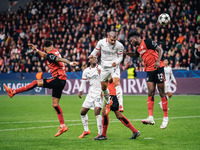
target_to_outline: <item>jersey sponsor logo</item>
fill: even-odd
[[[88,77],[88,80],[97,79],[99,75],[94,75],[90,77]]]
[[[114,52],[113,52],[102,50],[102,53],[106,55],[114,55],[116,53]]]

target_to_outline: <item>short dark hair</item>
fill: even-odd
[[[128,39],[131,37],[136,36],[140,36],[140,34],[136,31],[131,31],[128,35]]]
[[[44,43],[44,47],[51,47],[49,46],[53,45],[52,41],[48,40],[47,39]]]

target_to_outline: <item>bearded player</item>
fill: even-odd
[[[169,63],[167,59],[166,59],[163,61],[165,65],[164,69],[165,75],[165,92],[167,99],[167,100],[172,97],[171,83],[170,79],[171,81],[171,78],[174,83],[176,87],[177,85],[177,83],[172,71],[172,68],[167,64]],[[162,109],[162,105],[160,101],[159,103],[158,103],[161,109]]]
[[[100,77],[100,71],[97,64],[97,58],[95,57],[93,57],[89,59],[90,67],[86,68],[83,72],[81,85],[80,87],[78,96],[81,98],[82,98],[82,93],[84,89],[86,86],[86,80],[90,81],[89,82],[90,88],[89,86],[89,91],[82,106],[81,113],[81,119],[84,127],[84,131],[83,132],[79,137],[80,138],[82,138],[90,134],[90,131],[88,125],[88,117],[87,112],[91,109],[95,109],[95,114],[97,122],[98,134],[99,135],[103,134],[102,133],[102,118],[100,114],[100,112],[103,106],[103,97],[101,88]]]
[[[135,139],[140,136],[140,133],[131,123],[119,110],[119,105],[118,100],[116,96],[116,91],[112,78],[111,78],[108,83],[108,87],[110,94],[110,98],[112,99],[113,103],[111,107],[111,110],[114,111],[115,114],[118,119],[127,127],[131,130],[133,134],[131,138],[129,139]],[[103,122],[102,120],[103,127],[103,131],[102,135],[95,137],[94,140],[106,140],[107,138],[107,130],[109,122],[109,116],[105,113],[106,109],[106,108],[105,106],[102,112],[103,116]]]
[[[145,66],[145,70],[147,73],[147,78],[148,96],[147,103],[149,115],[150,116],[146,119],[142,120],[143,125],[144,124],[148,124],[152,125],[156,124],[153,118],[153,114],[154,98],[156,86],[157,84],[158,90],[160,95],[164,114],[163,121],[160,127],[161,129],[165,129],[167,126],[169,121],[168,116],[168,103],[167,99],[165,95],[164,84],[165,80],[164,73],[164,64],[161,60],[161,59],[163,52],[162,48],[159,47],[153,40],[148,38],[146,39],[141,39],[139,33],[135,32],[131,32],[128,36],[129,42],[130,42],[132,46],[136,46],[138,50],[134,53],[125,53],[130,56],[135,57],[141,56],[144,62]]]
[[[99,41],[98,42],[94,50],[93,50],[91,54],[88,58],[91,58],[96,56],[99,52],[100,50],[101,54],[101,67],[102,67],[100,76],[101,80],[101,84],[104,95],[106,102],[106,114],[108,114],[110,110],[110,108],[113,102],[109,98],[109,91],[107,88],[108,84],[108,80],[110,76],[112,76],[114,85],[116,90],[116,94],[118,99],[121,106],[121,111],[123,111],[123,105],[122,107],[123,102],[122,87],[121,89],[120,82],[120,69],[119,65],[121,62],[123,58],[123,53],[124,47],[120,42],[116,40],[117,37],[115,32],[114,31],[110,31],[112,32],[109,32],[107,38],[105,38]]]
[[[44,42],[44,49],[46,52],[46,53],[39,50],[32,44],[29,44],[32,48],[34,50],[42,57],[46,59],[48,62],[48,66],[51,72],[52,76],[52,78],[48,79],[35,80],[29,84],[25,86],[14,90],[10,88],[8,88],[4,83],[4,87],[8,94],[11,99],[14,95],[27,91],[28,91],[36,87],[40,87],[53,89],[52,90],[52,105],[56,112],[60,123],[60,128],[56,135],[54,136],[56,137],[60,135],[68,130],[67,126],[65,124],[62,110],[59,104],[60,99],[62,94],[62,91],[66,83],[67,76],[63,68],[64,68],[64,63],[69,64],[72,66],[75,66],[79,63],[75,62],[71,62],[65,59],[61,58],[61,57],[57,49],[55,49],[52,42],[48,40]]]

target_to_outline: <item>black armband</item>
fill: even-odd
[[[158,46],[156,42],[149,38],[145,39],[144,41],[148,50],[149,49],[155,50],[157,46]]]
[[[49,54],[47,54],[46,58],[51,64],[51,62],[55,62],[57,57],[57,56],[51,53]]]

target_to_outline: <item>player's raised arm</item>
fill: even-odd
[[[78,62],[72,61],[74,62],[71,62],[68,60],[57,56],[55,60],[55,61],[59,62],[63,62],[67,64],[71,64],[69,65],[74,66],[78,65]]]
[[[82,98],[82,93],[84,89],[84,88],[86,85],[86,79],[87,81],[86,74],[86,70],[84,70],[83,73],[82,78],[81,85],[79,89],[79,93],[78,94],[79,98]]]
[[[176,87],[177,85],[177,83],[172,71],[172,70],[171,68],[170,76],[173,81],[175,85]]]
[[[32,49],[36,51],[41,57],[46,58],[47,54],[46,53],[41,51],[37,49],[35,45],[31,43],[27,44],[32,47]]]
[[[163,51],[161,47],[157,46],[156,49],[158,52],[158,58],[154,66],[156,68],[158,68],[160,65],[160,61],[162,57],[163,53]]]
[[[127,55],[131,57],[138,57],[139,55],[139,53],[131,52],[123,52],[124,55]]]
[[[99,41],[96,46],[95,48],[90,55],[89,57],[88,55],[88,59],[93,58],[91,57],[96,57],[96,56],[101,49],[100,45],[100,41]]]
[[[118,55],[118,59],[117,57],[116,63],[115,61],[112,65],[112,67],[116,67],[115,66],[120,64],[123,59],[123,55],[124,47],[125,46],[121,45],[119,51],[118,49],[118,54],[117,52]]]

